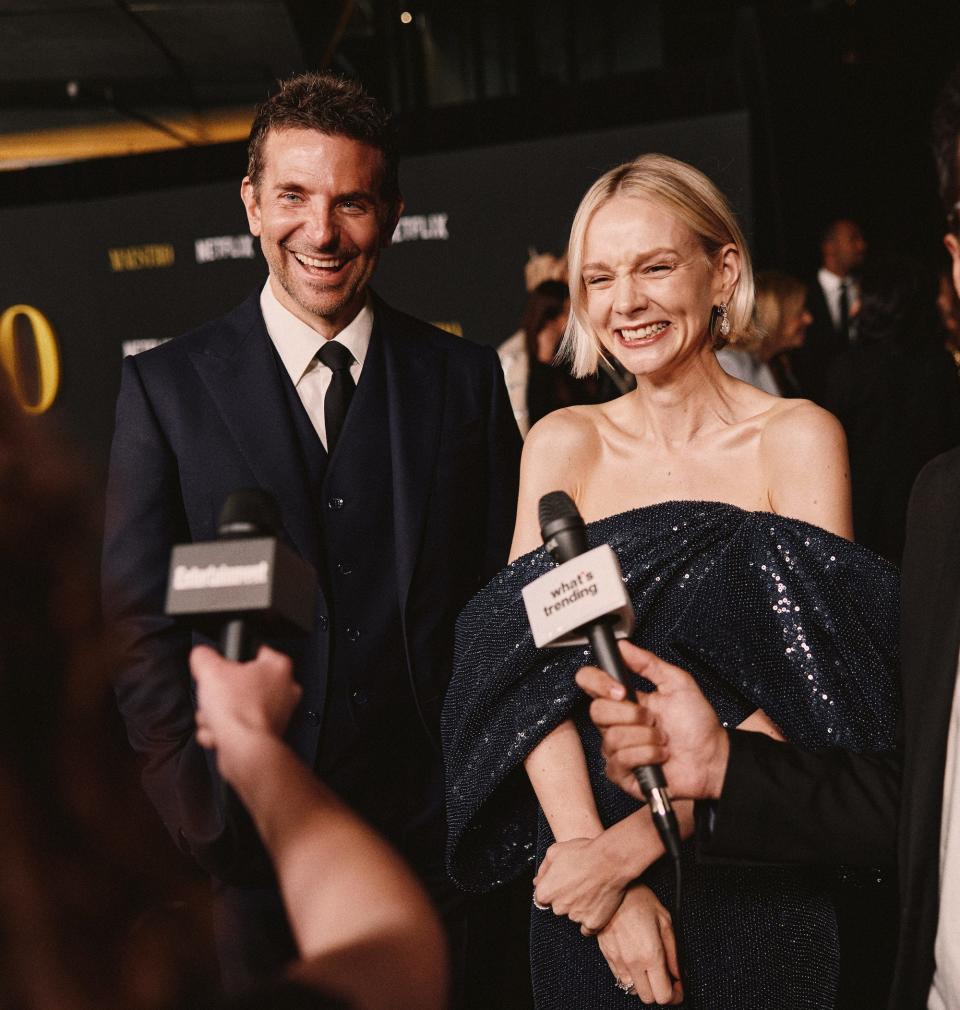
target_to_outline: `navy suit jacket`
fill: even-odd
[[[890,1009],[924,1010],[934,970],[934,946],[939,910],[939,848],[946,753],[960,642],[960,448],[931,460],[916,480],[909,508],[902,585],[902,680],[903,708],[898,751],[886,757],[838,751],[812,755],[759,734],[734,731],[727,773],[711,830],[700,833],[701,851],[706,856],[781,862],[897,865],[900,889],[900,930]]]
[[[243,487],[261,487],[278,502],[285,540],[304,558],[319,569],[321,546],[317,514],[283,386],[285,380],[261,316],[257,292],[232,312],[162,346],[124,361],[110,465],[103,559],[104,612],[116,632],[122,658],[116,693],[133,747],[144,760],[144,785],[172,836],[210,872],[224,880],[243,882],[249,870],[244,844],[215,802],[218,786],[213,759],[195,742],[193,697],[187,662],[192,634],[162,614],[172,545],[215,538],[218,513],[229,493]],[[382,561],[394,567],[411,686],[426,732],[438,736],[439,714],[450,670],[454,621],[460,608],[506,561],[515,515],[520,443],[496,353],[422,323],[374,299],[374,331],[385,349],[396,556]],[[312,635],[270,643],[290,655],[304,692],[287,734],[288,742],[309,766],[315,761],[326,691],[321,598]]]

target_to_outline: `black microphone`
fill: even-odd
[[[313,568],[278,538],[280,527],[279,509],[271,496],[259,489],[241,489],[229,495],[218,520],[218,540],[174,546],[172,553],[165,613],[183,618],[212,637],[219,637],[222,654],[229,660],[242,661],[253,658],[262,637],[301,631],[307,633],[313,628],[316,575]]]
[[[584,522],[574,502],[565,492],[555,491],[542,496],[539,503],[539,522],[544,545],[557,564],[565,563],[589,550]],[[671,804],[662,768],[658,765],[636,767],[633,771],[642,792],[650,807],[655,826],[667,852],[675,861],[680,857],[680,834],[677,820]],[[588,637],[597,664],[626,688],[629,696],[634,696],[629,679],[629,672],[620,653],[613,630],[615,619],[613,615],[606,615],[586,624],[579,630]]]

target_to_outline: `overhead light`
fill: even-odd
[[[413,16],[410,11],[404,10],[400,15],[400,19],[402,23],[406,25],[410,24],[413,20]]]

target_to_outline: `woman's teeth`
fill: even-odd
[[[646,339],[653,337],[662,332],[670,324],[666,321],[662,321],[638,328],[632,329],[620,328],[621,337],[626,341],[632,341]]]

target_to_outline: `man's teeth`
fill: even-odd
[[[332,269],[338,269],[342,265],[344,261],[339,259],[322,259],[313,257],[300,253],[294,252],[293,254],[298,261],[305,265],[317,268]]]
[[[624,340],[636,340],[649,338],[663,331],[670,324],[666,321],[662,321],[642,327],[634,329],[621,328],[620,332]]]

